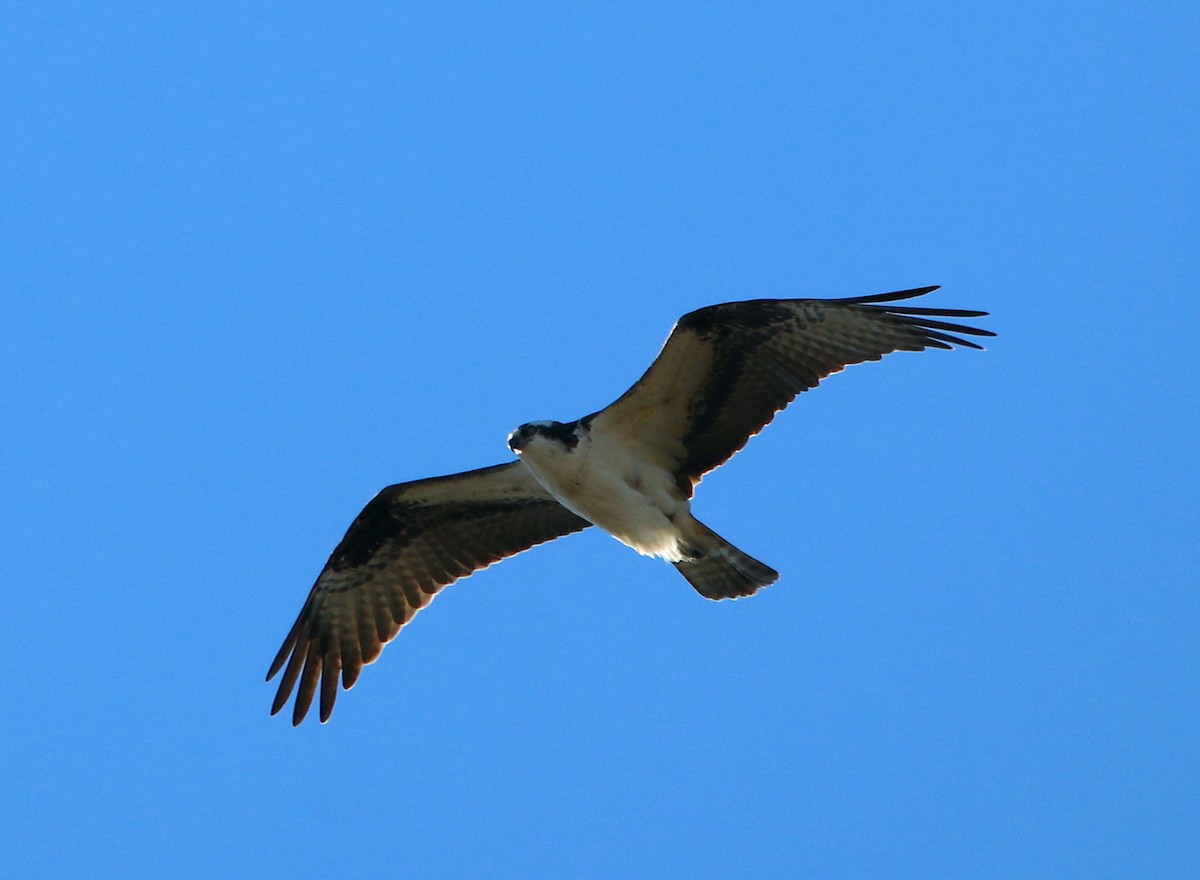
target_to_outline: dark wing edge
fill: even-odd
[[[339,673],[345,690],[352,687],[364,667],[378,658],[384,646],[440,589],[498,561],[545,542],[585,528],[589,523],[560,505],[540,487],[519,461],[459,474],[391,486],[381,491],[358,515],[324,567],[267,673],[268,682],[284,669],[271,709],[272,716],[282,709],[299,683],[291,720],[296,726],[304,719],[320,686],[320,722],[328,721],[336,699]]]
[[[684,315],[676,327],[710,336],[716,349],[712,370],[717,374],[706,401],[697,401],[683,443],[688,451],[677,471],[677,480],[694,484],[706,473],[725,463],[797,396],[847,366],[877,359],[897,350],[952,349],[955,345],[982,351],[982,346],[959,335],[994,337],[993,331],[938,319],[985,317],[986,311],[889,305],[933,293],[938,285],[879,294],[836,299],[758,300],[712,306]]]

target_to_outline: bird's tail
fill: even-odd
[[[676,568],[702,596],[715,600],[747,596],[776,581],[779,576],[776,571],[739,550],[699,521],[692,519],[685,532],[687,543],[683,548],[688,557],[672,563]]]

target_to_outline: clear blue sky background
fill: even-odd
[[[1195,877],[1200,871],[1197,488],[1198,13],[1187,3],[487,4],[13,3],[0,16],[0,190],[2,617],[8,641],[0,741],[1,874],[17,877]],[[780,584],[745,602],[705,603],[672,569],[592,532],[562,540],[453,585],[369,668],[326,726],[269,717],[265,670],[326,557],[362,504],[385,484],[506,461],[506,432],[527,419],[576,417],[611,402],[646,368],[677,316],[711,302],[769,296],[845,296],[942,283],[929,304],[992,310],[990,351],[901,355],[850,370],[803,398],[697,494],[698,515],[783,574]]]

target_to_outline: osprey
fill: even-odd
[[[725,462],[799,393],[842,368],[900,350],[981,346],[953,334],[993,336],[992,332],[938,319],[980,317],[987,312],[891,305],[938,289],[927,287],[871,296],[837,299],[765,299],[715,305],[688,313],[678,320],[655,361],[641,379],[611,406],[572,422],[536,421],[520,425],[507,440],[517,460],[495,466],[389,486],[368,503],[329,558],[269,670],[267,680],[284,670],[270,713],[278,714],[299,682],[291,720],[299,725],[320,688],[320,721],[329,719],[340,682],[348,690],[397,632],[447,584],[538,544],[596,525],[637,552],[669,561],[703,597],[715,600],[749,595],[779,578],[776,571],[739,550],[692,516],[689,501],[702,476]]]

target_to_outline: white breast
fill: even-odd
[[[682,497],[670,474],[663,469],[629,454],[628,450],[611,443],[601,444],[586,434],[572,451],[551,440],[535,436],[524,448],[520,457],[542,484],[564,506],[598,526],[620,541],[643,555],[657,556],[673,561],[683,558],[678,548],[680,533],[672,520],[681,514],[688,519],[688,501]]]

